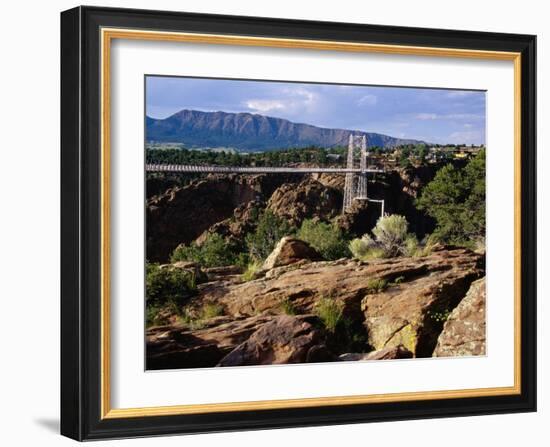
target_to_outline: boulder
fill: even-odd
[[[402,344],[394,347],[388,347],[381,350],[369,352],[370,353],[347,353],[339,355],[337,360],[344,361],[376,360],[408,359],[413,357],[413,353],[406,348]]]
[[[281,239],[263,264],[262,269],[265,270],[269,270],[276,267],[285,266],[306,259],[304,260],[318,261],[322,259],[319,253],[307,243],[297,238],[286,236]]]
[[[486,288],[485,277],[472,283],[465,297],[460,303],[452,312],[445,323],[433,354],[434,357],[464,356],[470,356],[485,355],[486,349]]]
[[[218,362],[218,366],[270,365],[275,364],[303,363],[307,361],[309,351],[314,347],[318,352],[318,346],[323,340],[321,329],[316,328],[316,317],[309,315],[295,316],[281,315],[264,324],[246,340]]]

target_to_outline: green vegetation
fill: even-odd
[[[297,234],[298,238],[306,242],[318,251],[325,260],[335,260],[340,258],[349,256],[350,252],[348,246],[348,242],[341,230],[335,223],[327,223],[310,219],[305,219],[302,224]]]
[[[432,320],[436,322],[443,323],[448,319],[451,313],[451,311],[447,309],[446,309],[442,311],[428,311],[427,314]]]
[[[383,249],[377,247],[375,242],[369,234],[365,234],[360,238],[353,239],[348,246],[353,257],[357,259],[364,260],[377,259],[385,257]]]
[[[375,237],[376,243],[384,250],[386,257],[393,257],[402,254],[405,244],[405,240],[408,236],[407,232],[408,228],[408,222],[404,216],[396,215],[388,215],[380,218],[372,231]]]
[[[245,270],[241,276],[242,280],[245,281],[250,281],[256,279],[256,275],[259,270],[261,269],[262,263],[258,261],[251,261],[253,262],[249,262],[245,269]]]
[[[208,319],[216,317],[221,316],[224,314],[224,309],[221,305],[213,303],[206,303],[202,308],[202,310],[201,315],[202,319]]]
[[[282,312],[288,315],[297,315],[298,313],[296,308],[290,299],[286,298],[281,301],[281,303],[280,307]]]
[[[204,164],[224,166],[283,166],[295,163],[313,163],[319,166],[324,166],[328,164],[343,163],[345,159],[336,160],[327,158],[328,153],[343,155],[347,148],[326,148],[314,147],[296,148],[249,153],[241,153],[229,150],[216,151],[212,150],[191,150],[171,145],[162,148],[150,145],[146,150],[146,163],[161,164]]]
[[[146,317],[146,327],[157,326],[167,324],[168,320],[164,317],[163,313],[163,309],[160,305],[147,304],[145,309]]]
[[[417,200],[417,208],[424,211],[436,220],[437,226],[433,236],[435,240],[446,243],[473,247],[484,240],[486,224],[485,219],[485,151],[483,148],[465,167],[461,169],[449,164],[438,171],[435,177],[423,190],[421,195]]]
[[[259,218],[256,230],[252,233],[247,234],[245,239],[249,254],[254,260],[259,262],[265,260],[282,237],[293,234],[295,230],[286,220],[276,215],[271,210],[265,210]]]
[[[391,282],[391,285],[398,285],[402,283],[405,279],[405,277],[404,276],[400,276],[396,278]]]
[[[224,309],[221,305],[213,303],[205,303],[199,310],[186,308],[180,313],[179,318],[180,323],[184,324],[192,330],[196,330],[204,328],[208,320],[220,316],[224,315]]]
[[[375,293],[379,293],[383,291],[387,288],[388,284],[388,283],[385,279],[379,278],[373,278],[369,280],[368,280],[366,285],[368,293],[374,294]]]
[[[194,243],[188,245],[182,244],[175,249],[171,256],[171,262],[184,261],[191,261],[199,263],[202,267],[216,267],[236,264],[239,260],[238,251],[234,245],[225,240],[222,236],[217,233],[211,233],[200,246]]]
[[[353,256],[358,259],[363,260],[401,256],[419,256],[424,254],[424,247],[420,247],[415,235],[408,232],[408,223],[404,216],[397,215],[389,215],[380,218],[372,231],[374,239],[368,234],[363,235],[360,239],[355,239],[350,242],[349,248]]]
[[[180,314],[183,307],[187,302],[196,292],[196,279],[193,273],[177,268],[162,268],[157,264],[146,263],[146,315],[147,325],[160,324],[164,323],[160,317],[164,310],[174,314]]]
[[[369,351],[368,341],[368,337],[361,321],[344,317],[343,312],[344,305],[342,301],[338,301],[331,297],[323,297],[318,301],[314,307],[314,313],[318,316],[329,335],[326,340],[327,347],[335,352],[362,352]]]
[[[338,325],[342,322],[343,318],[343,303],[334,299],[330,297],[322,297],[316,304],[314,310],[317,315],[323,323],[328,332],[335,332]]]

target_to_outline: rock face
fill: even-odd
[[[402,344],[394,347],[388,347],[378,351],[374,351],[367,353],[349,353],[341,354],[338,358],[338,360],[343,361],[376,360],[408,359],[413,357],[413,353],[406,348]]]
[[[322,332],[314,326],[317,317],[311,316],[295,316],[281,315],[264,324],[246,341],[238,346],[220,361],[218,366],[234,366],[302,363],[306,362],[308,358],[308,353],[313,347],[318,350],[317,346],[322,340]]]
[[[341,214],[337,219],[338,226],[348,233],[361,236],[371,229],[375,227],[377,221],[380,217],[381,213],[381,205],[377,203],[362,201],[354,201],[345,214]]]
[[[224,220],[213,225],[199,236],[195,242],[200,246],[210,234],[216,233],[239,246],[244,247],[244,239],[247,233],[252,231],[255,227],[259,213],[265,207],[265,203],[255,200],[240,205],[235,209],[232,216]]]
[[[223,304],[229,315],[248,316],[279,308],[282,301],[290,302],[301,313],[311,312],[318,301],[324,297],[330,297],[342,303],[344,315],[355,320],[365,321],[369,331],[372,322],[371,345],[376,349],[384,348],[394,332],[398,333],[399,325],[414,318],[424,328],[423,320],[432,321],[427,315],[428,311],[436,312],[440,308],[448,305],[454,308],[465,294],[471,282],[482,276],[484,257],[466,249],[449,249],[435,252],[428,256],[420,258],[400,258],[373,261],[369,263],[346,259],[336,261],[302,262],[272,269],[263,277],[252,281],[218,287],[213,282],[201,294],[205,300]],[[370,294],[370,282],[373,278],[385,280],[391,285],[380,294]],[[382,323],[383,330],[373,327],[378,322]],[[399,344],[395,338],[390,345],[394,346]],[[408,343],[402,343],[413,352]],[[397,279],[400,284],[392,284]],[[429,354],[433,351],[434,341]],[[386,320],[381,319],[386,314]]]
[[[464,356],[470,356],[485,355],[486,343],[486,287],[485,278],[473,282],[466,296],[452,312],[444,325],[433,354],[434,357]]]
[[[274,190],[285,182],[294,182],[298,177],[290,175],[286,176],[260,175],[251,176],[225,175],[211,175],[203,179],[194,181],[187,186],[168,189],[165,193],[151,198],[146,203],[146,225],[147,259],[152,262],[166,262],[174,249],[181,243],[190,243],[215,224],[233,216],[235,208],[252,201],[264,200],[270,197]]]
[[[224,317],[218,317],[211,320],[205,328],[193,330],[185,326],[165,326],[148,329],[146,334],[147,352],[147,369],[171,369],[195,367],[214,367],[226,355],[244,341],[263,324],[271,320],[270,316],[253,316],[255,317],[237,319]]]
[[[267,208],[276,214],[288,220],[292,225],[299,226],[305,218],[320,218],[324,220],[330,219],[336,216],[340,213],[342,205],[342,192],[327,186],[311,178],[307,178],[297,185],[289,184],[285,184],[274,191],[267,204]]]
[[[308,244],[302,240],[292,237],[287,237],[282,238],[276,246],[272,253],[268,257],[265,261],[262,267],[265,270],[269,270],[274,268],[291,264],[303,260],[318,261],[322,259],[319,253]]]
[[[442,329],[444,316],[454,309],[466,294],[472,282],[483,274],[483,258],[473,252],[463,249],[441,250],[418,262],[417,274],[413,275],[396,285],[389,287],[381,293],[367,294],[362,301],[362,306],[365,316],[365,323],[369,336],[369,342],[376,350],[402,345],[412,352],[417,357],[427,357],[432,355],[438,336]],[[426,262],[430,264],[422,266]]]

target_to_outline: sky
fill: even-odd
[[[401,138],[419,139],[430,143],[451,144],[485,144],[486,105],[485,92],[478,91],[400,87],[364,86],[215,79],[146,76],[146,114],[154,118],[165,118],[183,109],[206,111],[247,112],[286,119],[295,122],[330,128],[339,128],[379,133]]]

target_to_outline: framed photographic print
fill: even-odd
[[[61,14],[62,387],[61,433],[78,440],[536,411],[536,349],[535,36],[88,7],[78,7]]]

